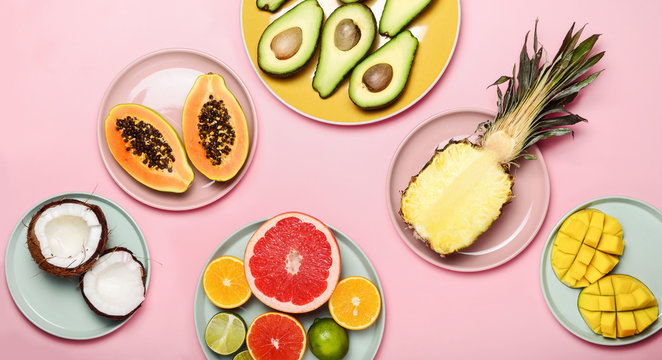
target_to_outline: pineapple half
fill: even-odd
[[[533,155],[522,153],[531,145],[542,139],[572,133],[571,129],[562,126],[574,124],[585,119],[566,110],[565,106],[573,100],[580,90],[592,82],[600,72],[584,76],[603,56],[604,52],[593,55],[589,54],[600,35],[593,35],[579,42],[584,27],[575,32],[573,25],[567,33],[559,50],[551,62],[541,61],[545,50],[538,44],[536,20],[533,43],[533,53],[530,58],[527,49],[528,33],[521,52],[518,72],[513,68],[512,76],[502,76],[490,86],[497,86],[498,110],[495,119],[479,124],[476,133],[478,137],[475,144],[468,141],[452,141],[442,149],[438,149],[421,171],[413,177],[402,196],[400,213],[405,223],[413,229],[415,236],[425,242],[436,252],[443,256],[457,251],[472,244],[501,214],[502,207],[513,197],[512,188],[514,180],[508,169],[518,158],[535,159]],[[507,82],[507,89],[503,94],[498,85]]]

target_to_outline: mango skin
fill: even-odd
[[[566,285],[573,288],[582,288],[594,283],[611,271],[619,263],[619,256],[623,253],[625,245],[622,228],[618,220],[598,210],[589,208],[578,211],[570,215],[561,225],[554,240],[551,255],[552,268],[559,279]]]
[[[587,325],[597,334],[609,338],[623,338],[641,333],[653,323],[658,317],[658,304],[656,298],[646,285],[632,276],[619,274],[604,276],[596,282],[584,288],[580,293],[578,299],[578,309]]]

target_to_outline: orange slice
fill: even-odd
[[[381,298],[380,293],[376,286],[369,280],[360,276],[351,276],[340,281],[337,285],[329,301],[329,310],[334,320],[340,325],[347,329],[354,330],[358,330],[367,328],[375,322],[379,315],[381,310]]]
[[[256,360],[297,360],[302,359],[306,348],[306,333],[300,322],[293,317],[284,313],[274,312],[269,312],[260,315],[253,320],[247,332],[246,339],[246,345],[252,357]]]
[[[251,296],[251,291],[246,280],[243,261],[233,256],[226,255],[217,258],[210,262],[206,268],[203,275],[203,288],[209,300],[215,305],[224,309],[230,309],[238,307],[244,304]]]

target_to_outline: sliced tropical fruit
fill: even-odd
[[[298,360],[302,358],[304,354],[306,346],[306,333],[300,322],[290,315],[276,312],[269,312],[260,315],[254,319],[249,328],[246,338],[246,343],[251,356],[256,360]]]
[[[551,255],[551,264],[557,277],[566,285],[575,288],[584,287],[596,281],[612,270],[619,261],[619,257],[623,252],[624,248],[623,233],[621,226],[617,219],[595,209],[584,209],[570,215],[561,225],[554,240]]]
[[[106,141],[113,156],[120,166],[137,181],[153,189],[166,192],[182,193],[188,189],[194,178],[194,173],[187,160],[185,151],[178,134],[170,124],[159,114],[154,110],[138,104],[120,104],[113,107],[105,120],[105,129]]]
[[[102,210],[99,206],[73,199],[61,199],[42,206],[32,217],[28,226],[27,235],[27,247],[33,259],[41,269],[55,276],[78,276],[92,267],[106,247],[108,236],[108,228],[105,216]]]
[[[233,256],[225,255],[215,259],[207,265],[203,275],[203,288],[209,300],[215,305],[224,309],[230,309],[238,307],[246,303],[252,294],[247,282],[245,275],[243,261]]]
[[[205,340],[210,349],[221,355],[229,355],[239,350],[245,341],[247,332],[244,320],[237,314],[226,312],[220,312],[213,316],[207,325],[205,332]]]
[[[254,360],[249,351],[247,350],[245,350],[238,353],[234,356],[233,360]]]
[[[318,308],[328,300],[337,284],[341,267],[340,253],[336,239],[330,229],[320,221],[306,214],[295,212],[288,212],[269,219],[252,235],[245,250],[244,263],[246,277],[250,288],[254,295],[267,306],[280,311],[292,313],[304,313]]]
[[[573,25],[567,33],[557,54],[547,63],[544,49],[538,44],[537,23],[533,38],[533,55],[528,54],[528,35],[520,53],[518,72],[513,71],[512,76],[501,76],[493,85],[507,84],[506,92],[497,89],[498,107],[496,118],[477,125],[475,145],[468,140],[452,142],[436,152],[419,173],[414,175],[403,193],[400,212],[404,222],[410,226],[416,236],[442,256],[453,253],[475,242],[494,222],[501,214],[502,207],[512,199],[513,178],[508,171],[518,158],[536,159],[525,151],[528,147],[543,139],[573,133],[567,126],[585,120],[581,117],[568,111],[565,106],[575,99],[579,91],[588,85],[598,76],[599,72],[588,74],[589,70],[602,58],[603,53],[590,54],[599,35],[591,36],[579,43],[583,28],[575,32]],[[404,35],[405,30],[395,38]]]
[[[339,282],[329,301],[329,310],[333,318],[338,324],[347,329],[354,330],[358,330],[367,328],[375,322],[379,315],[381,310],[381,297],[378,288],[369,280],[360,276],[352,276],[344,279]]]
[[[214,181],[226,181],[231,179],[239,172],[246,160],[249,148],[249,135],[247,121],[241,106],[234,95],[227,86],[224,79],[220,74],[209,73],[198,76],[187,97],[183,106],[182,129],[184,144],[186,152],[193,165],[204,175]]]
[[[580,293],[578,299],[578,306],[580,313],[587,324],[595,333],[609,338],[626,337],[641,333],[658,318],[658,304],[652,292],[640,280],[628,275],[615,274],[606,276],[586,287]]]

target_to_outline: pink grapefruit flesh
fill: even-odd
[[[291,212],[276,216],[265,222],[251,237],[246,248],[244,259],[245,271],[249,286],[256,297],[266,305],[279,311],[291,313],[305,313],[316,309],[328,301],[338,281],[341,267],[340,253],[336,239],[328,227],[318,220],[306,214]]]

